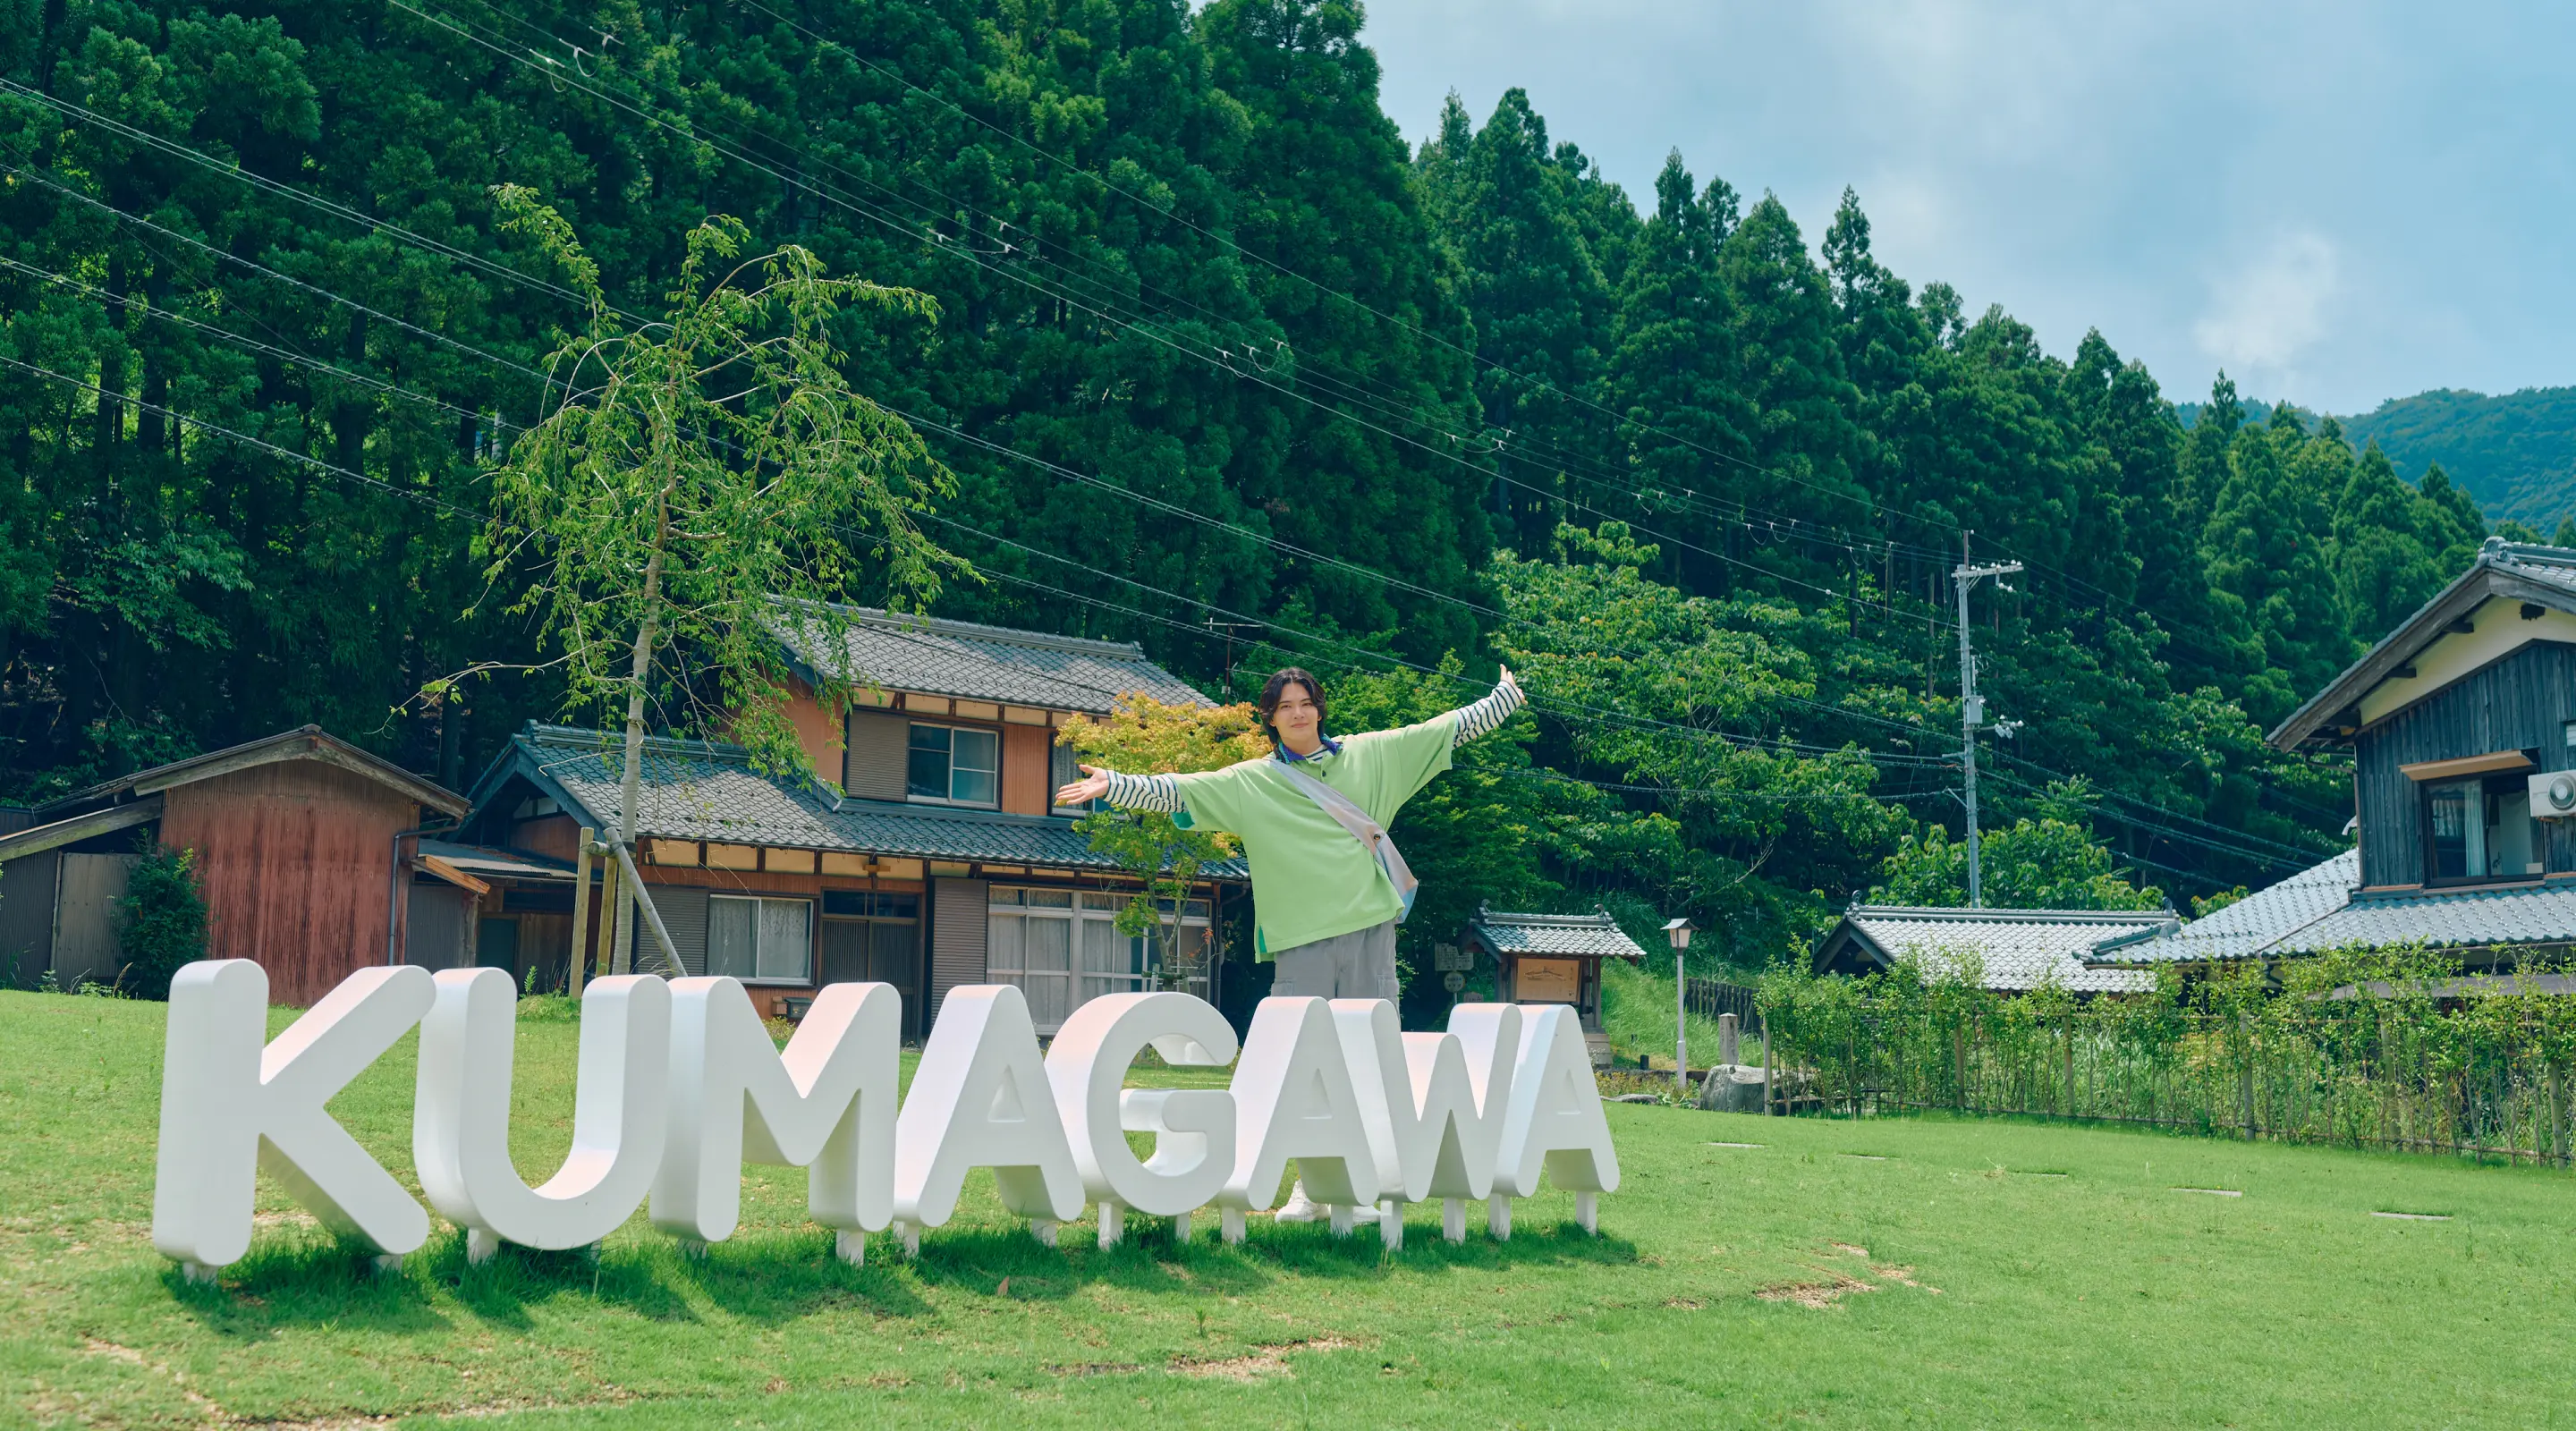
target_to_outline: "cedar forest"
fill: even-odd
[[[314,722],[461,788],[522,721],[563,711],[530,632],[487,593],[478,555],[496,460],[540,406],[543,357],[581,314],[496,209],[496,186],[525,185],[572,221],[614,302],[658,310],[689,228],[711,213],[934,303],[841,315],[851,386],[912,423],[955,478],[922,530],[975,569],[944,584],[935,614],[1129,640],[1206,690],[1240,700],[1286,660],[1323,674],[1340,730],[1421,717],[1479,695],[1501,661],[1522,674],[1534,706],[1412,806],[1395,831],[1426,884],[1408,940],[1446,937],[1474,907],[1612,909],[1641,933],[1678,911],[1710,930],[1693,959],[1756,968],[1817,933],[1851,897],[1961,903],[1957,619],[1948,571],[1963,557],[2027,565],[1970,607],[1989,716],[2020,724],[1981,746],[1989,898],[2002,904],[2150,907],[2268,883],[2342,846],[2348,770],[2266,750],[2260,735],[2463,566],[2489,529],[2464,491],[2291,414],[2244,410],[2230,386],[2173,395],[2097,331],[2060,357],[2003,310],[1883,267],[1854,194],[1815,239],[1758,182],[1673,155],[1648,196],[1625,193],[1513,91],[1481,119],[1455,103],[1418,148],[1382,113],[1359,5],[1348,0],[776,0],[571,6],[544,0],[297,0],[216,10],[174,0],[22,0],[0,43],[0,282],[9,292],[0,368],[0,799],[29,802],[142,766]]]

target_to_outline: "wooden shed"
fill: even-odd
[[[406,841],[431,819],[461,817],[470,807],[464,798],[311,725],[276,736],[129,775],[35,808],[30,826],[0,838],[0,974],[14,987],[34,987],[49,973],[65,989],[87,980],[113,984],[123,963],[116,945],[117,903],[143,844],[192,849],[209,916],[208,958],[250,958],[267,969],[276,1003],[311,1004],[360,966],[387,962],[393,924],[391,902]]]

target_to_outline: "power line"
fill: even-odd
[[[1666,537],[1650,528],[1639,527],[1638,529],[1650,536],[1661,537],[1666,540],[1673,541],[1686,549],[1699,551],[1723,561],[1727,561],[1732,563],[1777,579],[1787,581],[1794,585],[1798,585],[1817,592],[1829,598],[1840,599],[1847,599],[1843,593],[1836,592],[1828,588],[1820,587],[1810,583],[1800,582],[1793,578],[1787,578],[1783,574],[1771,571],[1756,564],[1739,560],[1722,553],[1710,552],[1706,549],[1697,547],[1689,543]],[[1359,567],[1354,564],[1338,562],[1338,559],[1326,558],[1317,553],[1305,552],[1300,549],[1289,548],[1289,550],[1296,551],[1310,559],[1336,563],[1343,569],[1375,575],[1380,580],[1385,581],[1402,589],[1409,589],[1421,594],[1445,600],[1458,601],[1462,604],[1488,615],[1499,615],[1490,608],[1482,607],[1481,604],[1464,602],[1457,598],[1449,597],[1442,593],[1433,592],[1426,588],[1414,587],[1407,583],[1402,583],[1397,579],[1385,576],[1385,574],[1371,572],[1366,568]],[[1882,718],[1872,717],[1862,713],[1850,711],[1844,708],[1827,706],[1819,702],[1807,701],[1797,697],[1783,697],[1786,699],[1813,706],[1819,709],[1828,711],[1834,714],[1866,720],[1899,729],[1906,729],[1900,723],[1887,721]],[[1416,446],[1424,447],[1424,450],[1432,452],[1434,456],[1439,456],[1452,461],[1458,461],[1463,463],[1463,459],[1457,458],[1454,454],[1439,451],[1415,440],[1407,438],[1402,434],[1392,432],[1382,428],[1377,428],[1345,413],[1338,413],[1333,415],[1342,417],[1346,420],[1357,422],[1362,426],[1369,427],[1393,439],[1410,443]],[[1265,378],[1255,375],[1242,374],[1234,368],[1229,360],[1221,364],[1226,370],[1235,374],[1277,389],[1287,395],[1309,403],[1314,403],[1314,400],[1284,388],[1280,388],[1279,384],[1268,382]],[[1139,325],[1130,320],[1125,320],[1104,311],[1100,311],[1095,314],[1120,326],[1127,328],[1131,331],[1143,331]],[[303,284],[300,280],[284,279],[286,281],[322,294],[327,297],[337,299],[337,295],[332,295],[309,284]],[[1533,486],[1527,483],[1514,482],[1514,484],[1548,497],[1554,498],[1556,494],[1550,493],[1546,489]],[[770,170],[744,158],[741,162],[745,162],[749,166],[785,180],[785,176],[779,175],[774,170]],[[1611,515],[1587,504],[1576,503],[1585,510],[1590,511],[1606,517]],[[405,324],[402,320],[392,318],[388,315],[377,314],[376,316],[383,317],[390,321],[407,328],[412,328],[412,325]],[[1628,489],[1614,489],[1622,491],[1626,495],[1643,500],[1644,494]],[[971,439],[982,445],[994,448],[995,450],[1008,451],[1008,449],[1000,448],[998,444],[992,444],[981,439]],[[650,122],[667,128],[668,126],[648,115],[637,112],[639,117],[643,118]],[[1097,484],[1108,488],[1109,490],[1125,492],[1129,489],[1118,488],[1113,485],[1103,483]],[[88,199],[84,196],[72,193],[72,197],[79,198],[86,202],[96,204],[97,201]],[[267,273],[271,276],[283,279],[283,275],[275,274],[273,270],[259,269],[259,271]],[[197,242],[185,236],[173,233],[172,237],[177,237],[192,243]],[[482,354],[480,350],[472,349],[468,346],[467,351],[475,352],[488,358],[493,355]],[[1844,549],[1859,554],[1860,548],[1845,546]],[[1880,609],[1888,610],[1893,615],[1904,615],[1882,605]],[[616,103],[613,98],[605,95],[597,96],[612,103]],[[489,48],[498,48],[489,46],[488,42],[481,41],[478,37],[468,36],[468,38],[476,38],[478,43],[483,43]],[[422,18],[431,19],[433,23],[440,23],[435,18],[424,14]],[[409,235],[407,231],[400,231],[405,237],[417,239],[417,236]],[[855,206],[843,201],[845,207],[852,207],[854,211],[859,211]],[[964,434],[957,433],[955,429],[945,429],[955,435],[964,436]],[[995,268],[995,272],[1002,272],[993,265],[983,264],[988,268]],[[422,241],[429,244],[432,248],[436,248],[434,241]],[[597,94],[599,92],[589,90],[585,85],[585,92]],[[1675,729],[1696,729],[1689,727],[1668,727]],[[231,256],[222,254],[218,251],[210,250],[216,252],[222,257],[231,258]],[[521,368],[521,370],[534,374],[534,370]],[[619,108],[629,108],[632,113],[631,107],[620,104]],[[1807,538],[1802,535],[1800,539],[1819,540],[1821,539]],[[467,345],[453,344],[451,339],[451,345],[463,347]],[[508,360],[494,359],[506,364]],[[1806,747],[1810,749],[1824,749],[1820,747]],[[62,188],[58,185],[49,185],[49,187]],[[351,305],[364,309],[364,305]],[[196,245],[202,248],[209,247],[201,244]],[[1454,440],[1456,434],[1448,434]],[[1862,604],[1879,605],[1878,603],[1864,603]],[[257,270],[258,265],[249,265]],[[156,228],[159,226],[151,226],[147,221],[147,226]],[[1506,481],[1514,480],[1505,476]],[[1244,534],[1248,536],[1257,535],[1249,533]],[[1842,545],[1828,542],[1829,545]],[[412,11],[416,14],[423,13],[418,11]],[[111,208],[109,212],[118,212]],[[345,303],[349,300],[337,300]],[[1323,404],[1314,404],[1320,408]],[[1141,496],[1141,494],[1131,494],[1128,495]],[[401,8],[410,9],[409,5]],[[372,313],[375,310],[364,310]],[[509,56],[515,60],[517,56]],[[1242,529],[1237,528],[1233,530],[1241,531]],[[108,207],[103,204],[98,207]],[[2149,806],[2147,808],[2162,808]],[[526,61],[517,61],[524,64]],[[72,191],[65,190],[66,194]],[[513,363],[509,366],[518,366]],[[1892,543],[1889,549],[1893,550]],[[416,332],[421,330],[413,328]],[[424,336],[437,336],[424,334]],[[132,219],[130,215],[125,217]],[[1057,469],[1061,472],[1065,469]],[[46,181],[37,180],[41,183]],[[1177,343],[1172,345],[1178,347]],[[911,417],[906,413],[907,418]],[[13,170],[12,172],[21,172]],[[472,257],[468,255],[464,257]]]
[[[344,479],[354,481],[429,508],[479,523],[483,517],[424,493],[411,491],[379,479],[237,431],[176,412],[163,406],[107,391],[87,381],[1,354],[0,363],[88,392],[101,400],[133,405],[140,410],[166,416],[177,422]]]

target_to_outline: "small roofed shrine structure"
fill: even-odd
[[[1482,906],[1462,934],[1462,946],[1494,961],[1498,972],[1497,997],[1512,1003],[1572,1005],[1577,1012],[1595,1066],[1607,1064],[1611,1051],[1602,1023],[1602,962],[1613,957],[1640,964],[1646,954],[1606,910],[1576,915],[1492,911]]]

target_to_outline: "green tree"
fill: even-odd
[[[2027,819],[1982,834],[1980,842],[1980,883],[1989,906],[1999,908],[2086,910],[2154,910],[2168,907],[2163,891],[2153,886],[2134,886],[2118,868],[2116,857],[2079,824],[2055,818]],[[1902,836],[1897,850],[1881,865],[1879,882],[1868,894],[1871,903],[1962,908],[1966,903],[1966,845],[1936,824]]]
[[[145,850],[129,874],[128,891],[119,901],[122,918],[117,931],[122,966],[116,986],[134,998],[167,1001],[172,979],[186,965],[204,958],[209,915],[197,879],[195,849],[154,847]]]
[[[1117,924],[1123,933],[1156,936],[1164,978],[1181,985],[1208,972],[1181,947],[1183,903],[1199,894],[1201,876],[1206,867],[1236,858],[1241,852],[1233,836],[1182,828],[1170,814],[1103,807],[1083,816],[1076,824],[1093,846],[1139,879],[1143,888],[1121,911]],[[1105,720],[1077,715],[1059,733],[1058,742],[1085,761],[1136,773],[1193,773],[1214,770],[1269,754],[1271,747],[1254,706],[1244,703],[1213,707],[1167,704],[1142,696],[1129,696]]]
[[[1582,402],[1599,377],[1610,335],[1612,293],[1585,240],[1572,176],[1552,156],[1545,124],[1520,88],[1507,89],[1490,119],[1456,150],[1465,127],[1463,112],[1445,115],[1440,136],[1416,160],[1436,196],[1429,209],[1445,226],[1444,240],[1463,267],[1463,289],[1482,364],[1475,386],[1498,477],[1495,508],[1503,514],[1499,537],[1521,551],[1542,550],[1563,515],[1568,463],[1588,463],[1601,450],[1598,419]]]
[[[1719,264],[1719,252],[1736,218],[1734,195],[1721,179],[1698,191],[1677,150],[1669,156],[1656,182],[1657,206],[1633,248],[1620,310],[1618,339],[1606,374],[1611,406],[1622,416],[1618,435],[1640,517],[1677,527],[1704,549],[1722,547],[1734,524],[1716,504],[1739,485],[1740,464],[1749,459],[1756,414],[1742,387],[1732,299]],[[1667,574],[1692,591],[1717,594],[1732,586],[1732,573],[1696,553],[1675,549],[1665,552]]]
[[[842,649],[852,622],[841,600],[866,557],[895,591],[927,599],[955,561],[920,533],[914,518],[949,484],[910,428],[847,385],[830,333],[835,314],[852,303],[927,315],[926,296],[825,274],[816,255],[792,245],[749,258],[742,224],[717,216],[691,230],[669,306],[659,322],[634,323],[608,304],[596,267],[559,213],[515,187],[499,196],[511,230],[527,235],[587,301],[589,323],[559,346],[548,367],[557,398],[494,474],[487,574],[513,614],[526,614],[559,656],[571,710],[623,707],[624,763],[616,839],[631,851],[636,838],[642,749],[651,705],[667,727],[725,730],[765,768],[812,773],[784,709],[790,679],[778,629],[798,627],[811,647]],[[849,694],[851,673],[822,668],[819,698],[829,710]],[[631,879],[620,884],[622,902],[642,896]]]
[[[2228,447],[2226,479],[2216,495],[2202,541],[2204,562],[2222,617],[2259,649],[2260,667],[2245,683],[2244,700],[2250,714],[2267,725],[2282,718],[2347,665],[2353,653],[2329,564],[2332,518],[2319,464],[2302,460],[2310,440],[2286,403],[2266,428],[2242,427]]]

